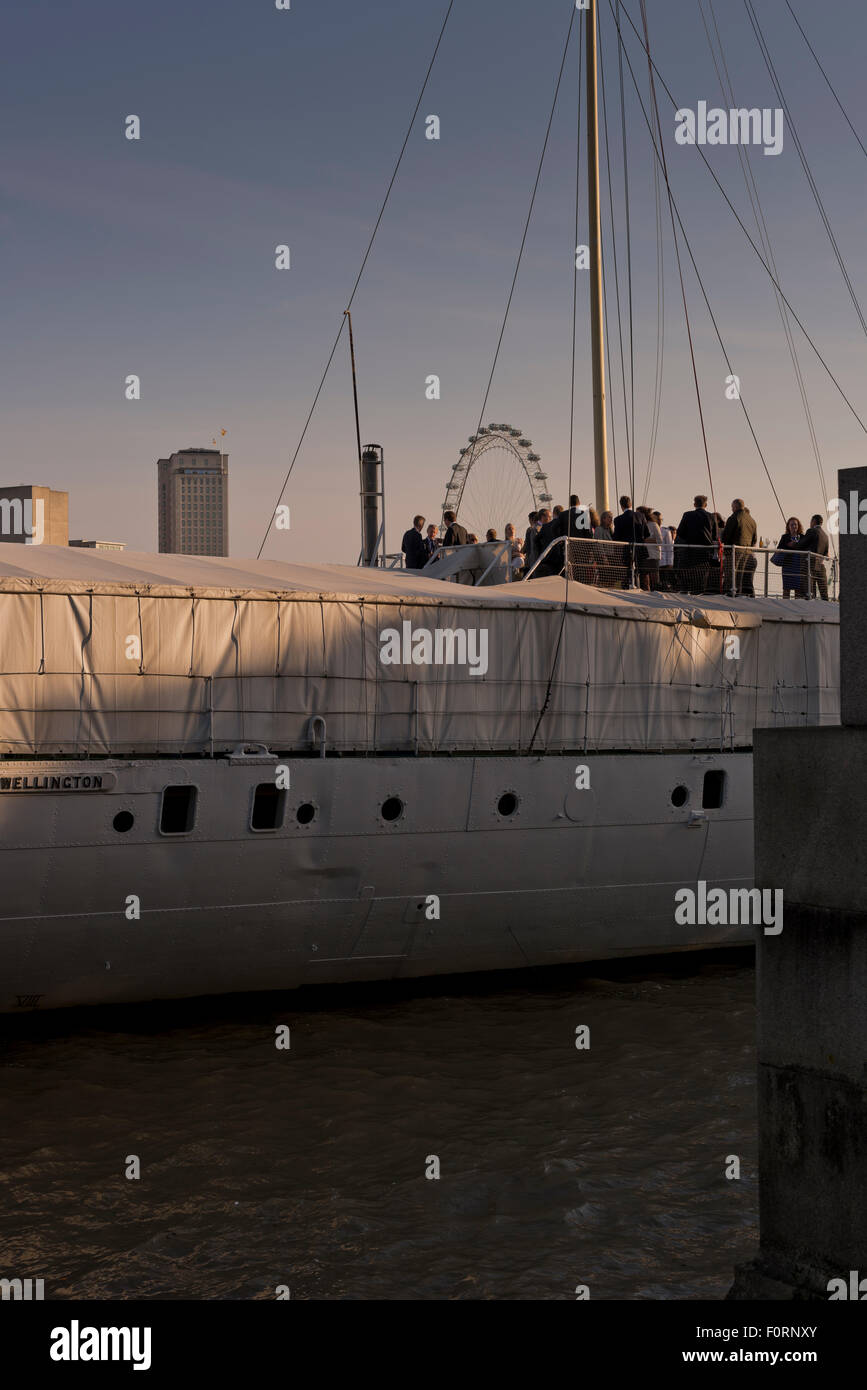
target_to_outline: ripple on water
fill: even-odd
[[[359,997],[259,999],[212,1012],[139,1010],[123,1029],[89,1023],[66,1035],[57,1025],[11,1042],[5,1055],[0,1180],[6,1212],[5,1260],[21,1277],[44,1277],[56,1296],[94,1298],[270,1299],[280,1283],[302,1298],[573,1298],[576,1283],[589,1284],[593,1298],[720,1298],[727,1292],[734,1264],[752,1252],[756,1231],[753,973],[747,964],[679,964],[677,972],[560,974],[449,983],[442,994],[411,987]],[[274,1049],[274,1028],[285,1021],[293,1027],[290,1051]],[[741,1157],[742,1181],[725,1179],[725,1156]],[[140,1182],[123,1177],[131,1153],[142,1159]],[[578,1024],[590,1027],[590,1050],[574,1047]],[[441,1167],[438,1181],[424,1177],[434,1157]]]

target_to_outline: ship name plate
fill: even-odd
[[[0,793],[13,792],[105,791],[114,788],[117,777],[112,772],[72,773],[55,772],[44,773],[32,771],[20,774],[0,774]]]

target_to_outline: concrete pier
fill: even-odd
[[[842,1279],[849,1288],[866,1279],[861,1298],[867,1300],[867,536],[841,534],[841,727],[758,730],[754,739],[756,886],[784,890],[784,926],[780,936],[758,935],[757,952],[760,1246],[757,1258],[737,1269],[731,1299],[829,1299],[829,1281]],[[867,467],[840,472],[839,496],[848,502],[851,492],[867,501]]]

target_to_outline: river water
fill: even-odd
[[[584,1284],[591,1299],[720,1299],[731,1284],[733,1266],[753,1253],[757,1242],[754,974],[749,956],[732,953],[349,990],[33,1016],[4,1039],[0,1069],[0,1173],[3,1231],[1,1276],[44,1278],[46,1298],[272,1299],[281,1286],[295,1299],[572,1299]],[[726,1179],[728,1155],[740,1157],[741,1179]],[[576,1048],[576,1028],[589,1027],[589,1048]],[[125,1177],[132,1155],[140,1159],[140,1179]],[[281,1025],[289,1025],[289,1048],[276,1047]]]

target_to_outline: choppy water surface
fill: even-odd
[[[592,1298],[713,1299],[725,1296],[735,1263],[753,1253],[757,1235],[753,971],[745,956],[496,976],[354,991],[36,1017],[4,1042],[0,1072],[0,1170],[4,1276],[44,1277],[47,1297],[229,1299],[274,1298],[277,1285],[289,1285],[292,1298],[563,1299],[587,1283]],[[741,1156],[742,1180],[725,1180],[725,1161],[730,1153]],[[291,1049],[276,1050],[275,1028],[291,1025]],[[141,1180],[124,1178],[128,1154],[141,1158]],[[575,1029],[589,1024],[590,1051],[575,1050]],[[439,1158],[440,1180],[424,1177],[430,1155]]]

